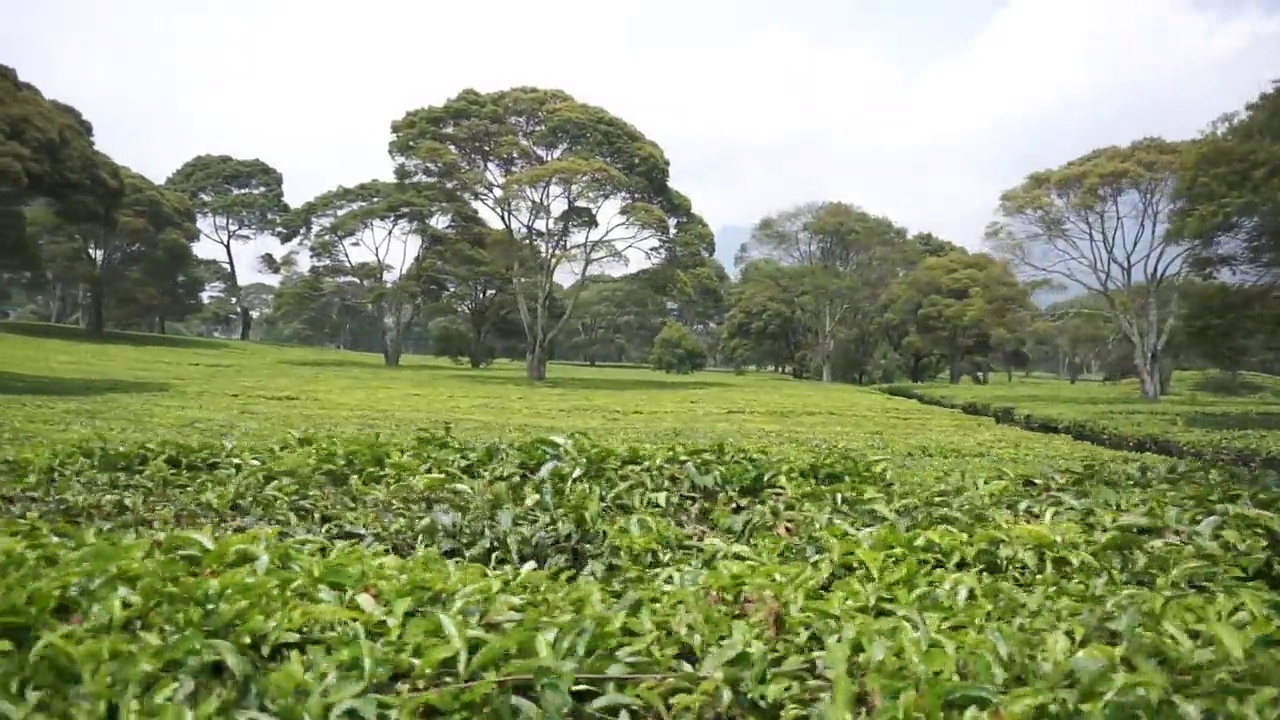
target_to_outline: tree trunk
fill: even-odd
[[[53,302],[50,314],[50,322],[57,324],[61,324],[66,322],[67,310],[67,299],[65,290],[61,282],[54,283]]]
[[[1014,380],[1014,373],[1012,367],[1006,368],[1007,383],[1012,384]]]
[[[1174,370],[1172,362],[1165,361],[1160,363],[1158,376],[1159,382],[1159,392],[1161,396],[1167,395],[1171,389],[1172,378]]]
[[[526,370],[528,379],[536,382],[540,382],[546,379],[547,362],[546,351],[542,340],[535,340],[532,348],[527,351],[526,362]]]
[[[238,307],[240,325],[239,340],[249,340],[252,326],[252,315],[248,307],[242,305]]]
[[[89,283],[88,295],[89,303],[88,312],[85,318],[84,325],[86,332],[89,336],[99,338],[103,336],[105,331],[104,318],[104,300],[103,286],[100,278],[95,277]]]
[[[1140,386],[1141,396],[1145,399],[1156,402],[1160,397],[1158,367],[1152,368],[1151,363],[1151,357],[1142,352],[1136,352],[1135,357],[1135,364]]]
[[[164,315],[159,315],[156,319],[156,330],[158,334],[162,335],[166,335],[166,319]]]
[[[961,361],[957,359],[951,359],[949,362],[949,380],[950,384],[959,384],[963,376],[963,371]]]
[[[910,381],[913,383],[919,383],[922,381],[920,376],[921,374],[920,366],[923,360],[920,356],[913,354],[909,370]]]
[[[834,345],[832,334],[832,322],[830,305],[828,304],[824,310],[824,323],[822,336],[820,342],[822,356],[821,363],[822,383],[828,383],[832,382],[832,378],[831,357],[833,353]]]
[[[383,348],[382,352],[385,366],[390,367],[398,367],[402,354],[402,349],[398,338],[393,336],[386,336],[383,340]]]
[[[86,300],[88,295],[85,283],[78,283],[76,291],[75,314],[74,312],[75,323],[84,328],[88,326],[89,304]]]

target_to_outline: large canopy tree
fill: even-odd
[[[736,260],[740,265],[755,259],[768,258],[798,269],[803,289],[796,301],[802,305],[806,325],[815,336],[816,364],[820,366],[822,382],[831,382],[836,335],[846,314],[856,314],[874,305],[868,291],[884,289],[891,254],[900,251],[907,237],[907,231],[885,217],[875,216],[850,204],[838,202],[806,203],[763,218],[753,229],[750,239],[740,247]]]
[[[953,253],[925,259],[890,293],[892,314],[905,320],[911,336],[910,345],[947,359],[950,383],[957,383],[962,379],[965,360],[985,361],[998,346],[999,337],[1018,333],[1024,327],[1033,310],[1027,288],[1021,284],[1005,264],[983,253]]]
[[[798,373],[804,360],[805,327],[802,313],[795,300],[803,290],[803,269],[784,265],[772,258],[761,258],[749,262],[741,268],[739,281],[730,293],[730,307],[725,320],[722,354],[736,366],[753,365]]]
[[[1168,230],[1175,205],[1174,186],[1187,153],[1187,145],[1148,137],[1126,146],[1100,148],[1057,168],[1031,173],[1022,184],[1001,194],[998,219],[987,228],[987,240],[993,251],[1029,277],[1059,281],[1069,287],[1084,289],[1101,297],[1110,316],[1134,347],[1134,361],[1144,397],[1155,401],[1162,393],[1160,360],[1177,316],[1177,284],[1189,271],[1193,246]]]
[[[241,298],[240,277],[233,250],[238,245],[250,242],[260,236],[275,233],[288,210],[283,193],[283,178],[279,171],[260,159],[240,159],[225,155],[200,155],[186,162],[166,180],[166,186],[185,195],[192,204],[198,218],[201,235],[222,249],[224,273],[222,281],[224,295],[236,304],[240,321],[239,335],[242,340],[249,339],[252,326],[252,310]]]
[[[475,218],[463,218],[451,224],[447,232],[439,233],[435,242],[423,250],[418,267],[418,281],[424,292],[438,301],[438,307],[456,315],[467,329],[467,357],[472,368],[482,367],[492,360],[490,335],[503,319],[516,312],[511,270],[520,249],[507,232],[489,227]]]
[[[709,254],[714,245],[705,223],[693,213],[687,199],[669,186],[669,164],[661,148],[634,127],[602,109],[581,102],[560,90],[519,87],[492,93],[465,90],[442,105],[412,111],[393,124],[390,148],[399,180],[438,183],[465,196],[486,219],[509,234],[521,249],[512,265],[513,288],[527,340],[527,376],[533,380],[545,379],[549,344],[572,317],[582,279],[608,265],[621,265],[637,255],[675,264],[688,253]],[[563,313],[553,318],[550,301],[557,283],[568,287]]]
[[[109,222],[67,222],[55,214],[33,216],[38,220],[31,234],[39,240],[42,264],[54,279],[73,283],[85,289],[87,302],[81,309],[83,324],[90,335],[100,336],[105,329],[104,312],[108,296],[125,291],[134,302],[140,301],[136,284],[149,281],[160,286],[180,282],[177,276],[193,268],[190,246],[197,236],[194,214],[186,198],[156,185],[138,173],[121,167],[125,188],[122,203]],[[159,297],[150,301],[157,312],[175,298]],[[172,259],[175,265],[161,268],[156,261],[160,258]]]
[[[1249,104],[1242,111],[1228,114],[1195,144],[1187,170],[1181,175],[1177,191],[1182,203],[1175,214],[1176,230],[1197,242],[1209,269],[1217,270],[1220,277],[1240,282],[1280,285],[1280,81]]]
[[[92,125],[71,106],[47,98],[34,86],[21,80],[13,68],[0,64],[0,272],[33,269],[39,262],[39,250],[26,231],[27,205],[42,198],[52,203],[52,210],[62,222],[101,224],[109,221],[123,194],[123,183],[117,166],[95,148]]]
[[[381,346],[386,366],[398,366],[404,336],[421,312],[425,293],[418,268],[426,250],[442,232],[440,226],[449,216],[450,206],[434,188],[421,185],[376,180],[328,191],[301,206],[283,223],[282,241],[300,240],[309,250],[313,272],[328,278],[351,280],[363,290],[360,301],[368,305],[380,324]]]

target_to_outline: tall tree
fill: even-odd
[[[966,359],[983,361],[995,350],[998,338],[1018,333],[1032,309],[1029,294],[1005,264],[983,253],[954,253],[926,259],[902,282],[894,287],[894,315],[908,319],[914,346],[946,358],[950,382],[957,383],[962,379]]]
[[[283,193],[283,179],[280,172],[260,159],[240,159],[225,155],[200,155],[186,162],[167,179],[166,185],[189,199],[197,215],[202,236],[216,244],[222,250],[225,274],[222,279],[223,294],[236,304],[240,322],[239,335],[242,340],[249,339],[252,326],[252,311],[241,299],[239,269],[236,264],[234,248],[260,236],[274,233],[288,210]]]
[[[81,306],[82,323],[90,335],[100,336],[106,327],[104,313],[108,295],[146,276],[138,274],[151,264],[150,259],[165,252],[166,245],[175,244],[188,245],[195,235],[194,216],[185,198],[160,187],[133,171],[121,168],[124,185],[123,201],[109,222],[68,223],[59,222],[40,231],[42,259],[53,275],[79,284],[86,291],[87,303]],[[111,162],[103,156],[102,163]]]
[[[726,318],[723,337],[724,355],[736,366],[754,365],[799,373],[804,351],[805,331],[804,319],[794,299],[803,291],[801,269],[783,265],[774,259],[763,258],[751,261],[741,267],[739,281],[730,292],[730,308]]]
[[[1182,340],[1191,354],[1233,375],[1245,370],[1273,372],[1280,367],[1280,295],[1271,287],[1209,282],[1191,284],[1186,288],[1182,316]]]
[[[458,316],[468,330],[467,357],[472,368],[481,367],[491,361],[489,335],[503,318],[516,311],[511,270],[520,249],[506,232],[494,229],[475,218],[454,223],[449,232],[441,233],[437,243],[424,249],[421,259],[419,279],[425,292],[439,299],[440,304],[449,312]]]
[[[92,125],[73,107],[47,98],[34,86],[21,80],[13,68],[0,64],[0,270],[30,270],[38,261],[38,250],[26,233],[26,205],[37,199],[47,199],[62,222],[96,224],[107,222],[123,195],[123,185],[118,168],[95,149]]]
[[[439,183],[463,195],[522,247],[511,270],[514,290],[527,341],[527,376],[533,380],[545,379],[549,344],[572,317],[582,279],[608,264],[623,264],[632,256],[659,257],[670,262],[682,252],[706,252],[706,225],[692,213],[686,198],[670,188],[668,161],[660,148],[635,128],[602,109],[578,101],[563,91],[520,87],[488,94],[468,89],[441,105],[412,111],[393,124],[390,148],[400,179]],[[551,297],[561,275],[569,279],[563,314],[550,316]]]
[[[329,277],[313,267],[302,273],[291,267],[284,267],[281,281],[275,290],[270,309],[262,319],[262,338],[275,341],[366,352],[382,352],[381,318],[376,317],[366,302],[367,291],[352,279]]]
[[[753,229],[750,240],[741,247],[738,254],[738,264],[766,257],[803,270],[804,290],[797,300],[806,306],[806,322],[816,337],[814,346],[823,382],[832,382],[832,364],[836,335],[844,317],[858,302],[859,289],[868,287],[871,267],[885,258],[891,249],[906,240],[907,232],[886,218],[875,216],[846,203],[824,202],[806,204],[763,218]]]
[[[26,231],[32,203],[44,201],[37,213],[55,216],[57,223],[106,226],[114,221],[114,214],[123,194],[123,183],[117,166],[94,148],[92,125],[73,107],[45,97],[36,87],[21,80],[13,68],[0,64],[0,297],[9,294],[13,287],[30,285],[40,273],[41,247],[34,233]]]
[[[1188,170],[1181,175],[1177,192],[1183,202],[1175,214],[1176,230],[1199,243],[1200,259],[1208,261],[1206,269],[1217,270],[1223,279],[1275,285],[1280,283],[1280,81],[1241,110],[1224,116],[1194,145]]]
[[[284,223],[283,242],[298,239],[307,247],[316,273],[332,279],[350,279],[364,291],[361,301],[369,306],[380,323],[382,352],[386,366],[397,366],[400,361],[404,336],[421,312],[423,301],[422,281],[417,270],[426,245],[441,231],[438,226],[448,215],[448,207],[439,194],[425,186],[375,180],[326,192],[299,207]]]
[[[1096,373],[1108,358],[1120,332],[1108,313],[1105,301],[1097,295],[1087,293],[1049,305],[1032,331],[1032,339],[1045,348],[1058,376],[1068,378],[1073,385],[1084,373]]]
[[[154,245],[129,262],[129,276],[112,295],[108,316],[113,323],[165,335],[168,320],[179,320],[199,312],[204,304],[202,296],[208,284],[216,277],[216,267],[210,267],[211,261],[199,259],[192,246],[199,235],[193,221],[183,227],[157,234]],[[173,196],[185,206],[185,197]]]
[[[1191,270],[1187,260],[1194,247],[1169,231],[1170,216],[1176,205],[1173,189],[1188,149],[1185,144],[1147,137],[1124,147],[1108,147],[1095,150],[1058,168],[1031,173],[1022,184],[1003,193],[999,205],[1000,219],[987,228],[987,239],[992,250],[1032,277],[1058,280],[1101,296],[1113,321],[1133,345],[1135,365],[1144,397],[1154,401],[1161,396],[1161,357],[1177,317],[1177,282]]]
[[[670,312],[664,299],[659,295],[651,282],[653,278],[646,270],[619,278],[603,275],[586,278],[578,303],[578,310],[562,345],[561,355],[572,353],[572,358],[583,360],[593,365],[600,361],[613,362],[623,361],[638,362],[646,358],[656,336],[670,317]]]

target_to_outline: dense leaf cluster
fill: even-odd
[[[14,716],[162,716],[186,708],[199,717],[754,717],[1073,717],[1094,711],[1109,717],[1271,717],[1280,685],[1280,519],[1274,513],[1280,491],[1252,489],[1226,470],[1094,467],[1073,474],[922,480],[830,448],[605,446],[580,436],[483,445],[432,434],[401,442],[299,438],[269,446],[160,443],[25,451],[0,460],[0,564],[0,706]]]

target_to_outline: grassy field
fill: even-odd
[[[1016,377],[1012,383],[996,376],[990,385],[933,383],[898,387],[954,403],[980,403],[1006,407],[1039,418],[1094,425],[1104,431],[1128,436],[1164,438],[1188,447],[1209,452],[1230,451],[1261,457],[1280,463],[1280,378],[1245,373],[1233,382],[1220,374],[1193,372],[1176,373],[1171,393],[1155,403],[1140,400],[1135,380],[1108,384],[1095,381],[1072,384],[1045,377]]]
[[[859,388],[710,372],[684,378],[631,369],[553,366],[547,387],[530,387],[515,364],[476,370],[415,358],[391,371],[370,355],[123,334],[98,344],[49,327],[0,324],[0,713],[8,717],[473,718],[1273,718],[1280,712],[1280,491],[1261,474],[1113,451]]]

